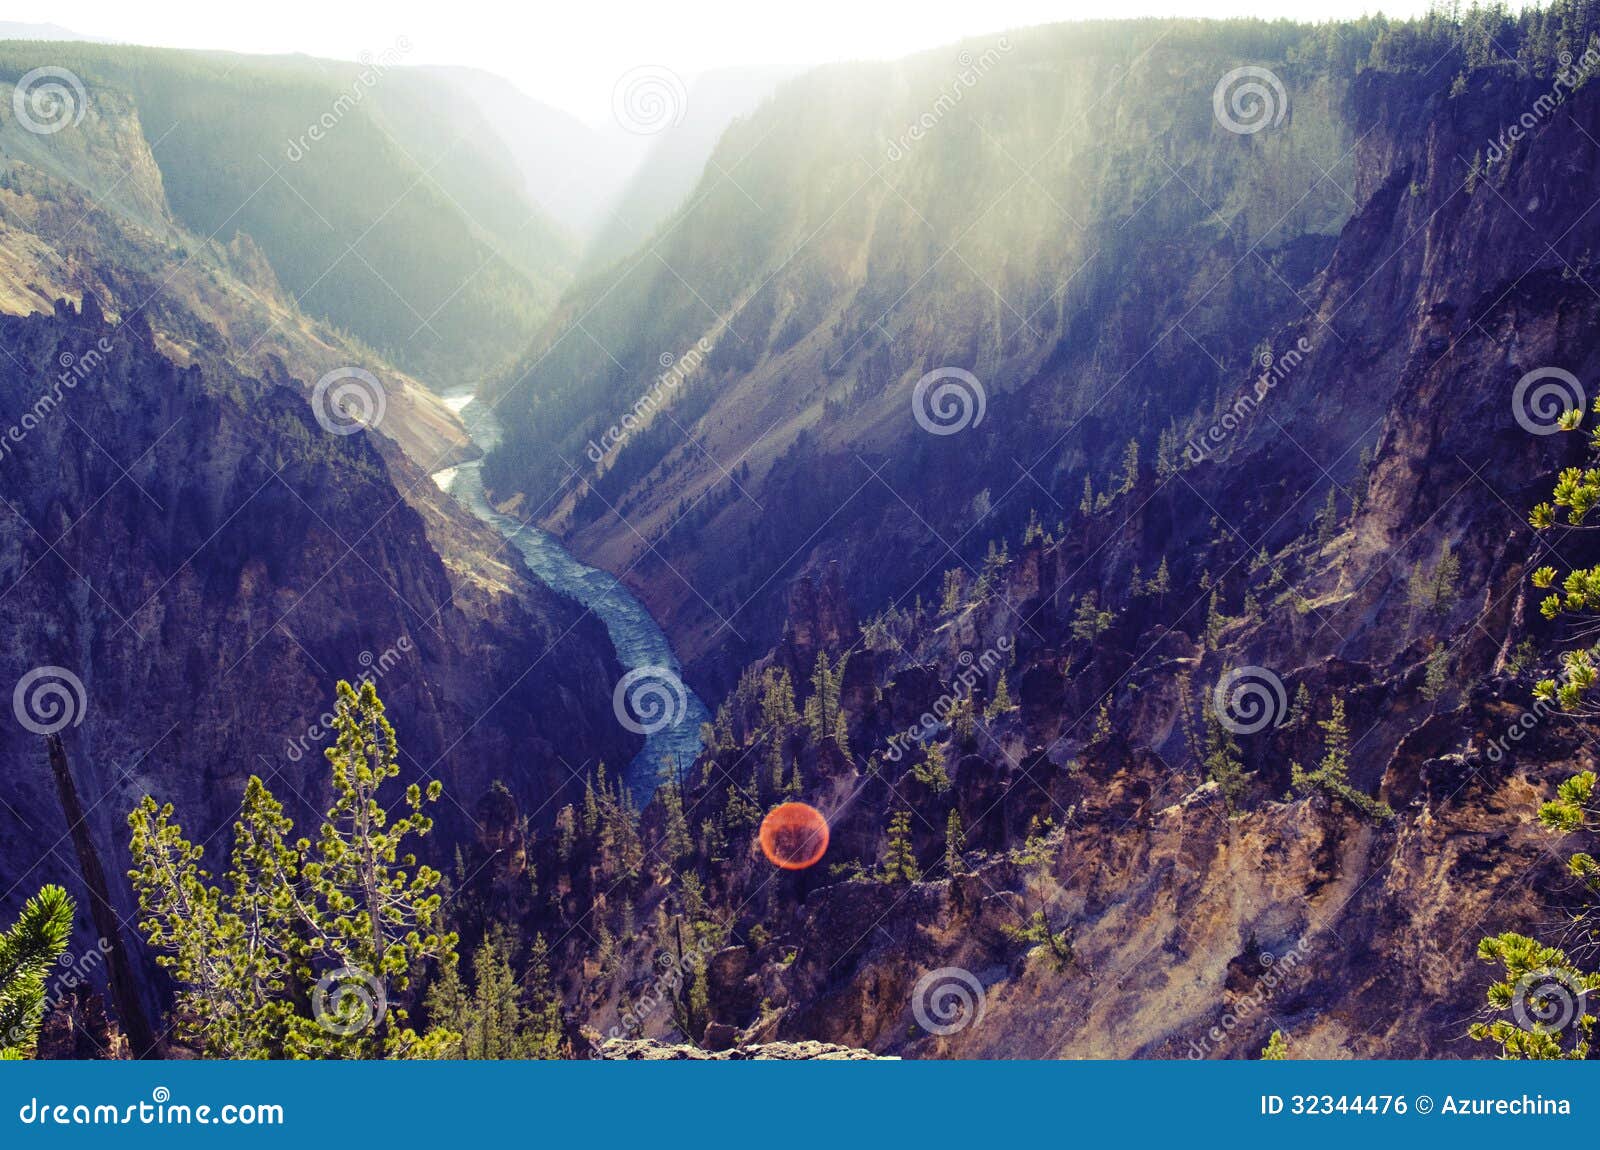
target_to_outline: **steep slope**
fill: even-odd
[[[1254,1057],[1279,1029],[1296,1057],[1465,1057],[1495,1052],[1467,1037],[1496,969],[1478,960],[1477,940],[1509,929],[1589,946],[1568,924],[1592,895],[1566,871],[1565,855],[1593,838],[1549,833],[1532,816],[1561,779],[1596,766],[1591,723],[1533,706],[1534,681],[1560,674],[1560,653],[1593,645],[1585,627],[1542,620],[1529,601],[1529,569],[1547,563],[1561,576],[1600,560],[1591,532],[1532,533],[1525,518],[1561,468],[1592,458],[1578,435],[1550,435],[1559,413],[1586,406],[1600,362],[1593,260],[1600,230],[1600,95],[1558,41],[1591,43],[1581,69],[1600,68],[1600,13],[1579,5],[1496,33],[1521,59],[1474,59],[1480,24],[1407,26],[1373,44],[1372,67],[1348,75],[1338,109],[1350,142],[1348,220],[1301,265],[1297,294],[1236,344],[1273,356],[1232,355],[1156,455],[1114,479],[1099,470],[1085,510],[1047,509],[1061,527],[983,517],[978,539],[998,546],[970,568],[946,554],[942,596],[875,598],[866,560],[897,567],[915,530],[884,532],[824,576],[781,580],[781,640],[743,673],[718,715],[708,756],[641,819],[643,870],[676,882],[633,881],[610,841],[582,832],[571,850],[536,855],[538,885],[569,894],[539,917],[586,966],[566,984],[575,1011],[603,1034],[687,1035],[711,1045],[805,1038],[918,1057]],[[1051,411],[1045,371],[1030,391],[991,393],[988,418],[942,457],[934,494],[960,493],[1003,399],[1028,398],[1044,433],[1109,459],[1144,422]],[[799,873],[775,871],[755,842],[763,811],[789,797],[815,804],[831,824],[824,861]],[[821,451],[772,505],[787,516],[847,458]],[[1163,248],[1164,265],[1127,264],[1143,290],[1198,262],[1191,237]],[[1113,326],[1139,314],[1121,291],[1101,299],[1092,317]],[[651,1012],[667,964],[692,987]],[[1168,395],[1144,383],[1131,408],[1167,414]],[[1181,322],[1195,341],[1229,336],[1228,323]],[[655,934],[628,946],[623,924],[655,920]],[[1140,375],[1096,400],[1114,411]],[[917,504],[937,526],[937,501]]]
[[[1071,506],[1087,475],[1101,487],[1130,435],[1145,438],[1212,399],[1232,366],[1246,361],[1315,268],[1351,208],[1346,86],[1373,33],[1364,27],[1319,32],[1290,25],[1152,23],[1052,28],[975,41],[901,63],[827,67],[794,82],[726,133],[693,199],[644,250],[569,294],[526,360],[495,389],[514,435],[490,464],[500,494],[523,493],[588,556],[628,576],[707,674],[759,653],[777,636],[785,580],[830,557],[845,560],[847,581],[866,603],[899,595],[920,571],[928,594],[951,555],[932,529],[968,557],[993,531],[1023,522],[1031,504]],[[1280,72],[1288,101],[1277,129],[1235,135],[1213,115],[1212,90],[1229,69],[1263,59]],[[918,378],[944,366],[974,372],[986,393],[986,420],[966,434],[941,438],[922,430],[910,403]]]
[[[364,64],[60,43],[14,42],[0,47],[0,79],[12,85],[38,67],[68,69],[80,84],[88,115],[102,93],[120,95],[136,110],[179,223],[196,235],[228,242],[242,230],[257,242],[279,280],[305,311],[350,331],[402,366],[440,383],[466,385],[510,358],[536,328],[565,279],[570,250],[560,231],[528,201],[471,104],[446,87],[405,72],[406,45],[394,45]],[[41,138],[58,147],[72,131],[57,131]]]
[[[215,842],[231,821],[248,774],[266,777],[298,821],[310,818],[326,799],[326,718],[335,679],[375,676],[403,742],[407,776],[444,781],[437,860],[446,861],[451,844],[477,833],[472,808],[498,779],[533,813],[557,799],[587,757],[626,761],[638,743],[614,721],[609,694],[620,672],[600,623],[532,580],[520,564],[381,435],[327,433],[297,390],[210,368],[180,367],[151,349],[151,332],[140,320],[109,324],[91,295],[80,312],[62,302],[50,316],[0,317],[0,424],[8,429],[0,472],[0,614],[10,637],[0,678],[19,688],[0,732],[0,761],[9,786],[0,825],[6,906],[45,880],[76,882],[64,824],[45,764],[41,726],[63,727],[80,790],[113,875],[126,868],[126,812],[147,791],[175,804],[197,841]],[[71,725],[49,706],[51,686],[62,691]],[[130,914],[126,885],[118,882],[119,914]]]
[[[81,120],[70,129],[41,135],[8,116],[0,125],[0,270],[0,311],[21,315],[52,310],[54,300],[94,292],[108,313],[120,319],[142,316],[163,353],[183,364],[215,358],[238,370],[281,380],[297,377],[309,389],[327,373],[356,364],[374,373],[383,391],[384,411],[378,425],[424,468],[461,459],[471,448],[458,418],[426,388],[353,337],[303,313],[280,285],[270,263],[247,233],[238,232],[227,242],[190,233],[172,216],[162,174],[148,146],[139,113],[127,96],[96,88]],[[10,101],[15,88],[0,82],[0,97]]]

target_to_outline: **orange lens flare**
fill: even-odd
[[[814,865],[822,858],[829,844],[829,827],[824,815],[806,803],[789,802],[777,806],[767,814],[761,825],[759,835],[761,847],[767,859],[777,867],[788,870],[802,870]]]

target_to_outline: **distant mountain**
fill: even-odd
[[[403,46],[367,63],[13,41],[0,46],[0,80],[12,83],[40,65],[67,68],[83,83],[90,116],[101,93],[132,102],[178,222],[195,234],[225,242],[246,231],[261,248],[281,284],[307,313],[327,319],[433,383],[462,386],[504,363],[531,337],[567,279],[574,252],[559,227],[527,200],[493,133],[454,90],[405,70]],[[40,157],[71,152],[72,132],[37,136],[32,152]]]
[[[672,105],[667,123],[650,132],[632,132],[614,118],[593,127],[529,97],[501,76],[466,68],[427,69],[466,93],[498,134],[510,160],[522,170],[529,196],[577,237],[585,269],[604,265],[634,249],[692,191],[717,141],[732,121],[750,113],[787,73],[772,69],[721,69],[706,73],[686,84],[681,106]],[[669,103],[677,98],[662,89]]]
[[[568,114],[529,97],[506,78],[476,69],[458,67],[420,69],[457,89],[473,102],[480,116],[495,132],[508,160],[521,173],[528,196],[575,238],[580,246],[603,222],[606,210],[640,162],[648,144],[638,138],[591,127]]]
[[[103,38],[84,35],[54,23],[31,23],[11,21],[0,21],[0,40],[19,40],[111,43]]]
[[[607,137],[613,151],[623,151],[617,137],[632,141],[645,141],[650,144],[616,195],[606,202],[583,249],[582,267],[586,271],[597,270],[631,253],[693,193],[721,136],[736,119],[751,115],[790,73],[773,69],[720,69],[697,76],[688,87],[681,121],[653,136],[630,136],[614,125]]]

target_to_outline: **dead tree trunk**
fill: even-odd
[[[133,1056],[141,1059],[162,1057],[160,1045],[145,1014],[127,952],[123,945],[118,918],[114,910],[104,869],[94,844],[59,733],[46,736],[49,758],[61,805],[74,845],[82,878],[88,890],[93,922],[106,947],[108,981],[112,999]]]

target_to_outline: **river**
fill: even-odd
[[[481,519],[492,526],[520,552],[532,573],[547,586],[578,601],[604,623],[625,672],[624,681],[638,684],[627,691],[640,705],[640,713],[627,712],[637,730],[642,728],[647,741],[623,774],[641,806],[654,791],[668,762],[676,761],[686,767],[702,750],[700,726],[711,719],[706,706],[682,680],[681,667],[664,632],[639,600],[611,573],[585,565],[572,556],[553,535],[494,510],[485,496],[479,460],[436,472],[435,481]],[[487,455],[500,441],[502,426],[492,410],[469,394],[446,396],[446,403],[459,414],[475,444]]]

